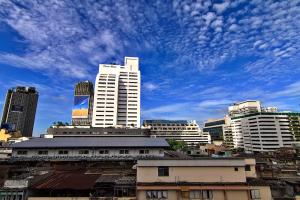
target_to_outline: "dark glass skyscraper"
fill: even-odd
[[[92,124],[92,114],[93,106],[94,92],[93,83],[92,83],[88,81],[84,81],[76,84],[74,90],[74,103],[72,111],[72,125],[81,125],[83,126]]]
[[[6,96],[6,100],[4,106],[2,119],[1,124],[6,125],[11,129],[15,131],[20,131],[23,136],[27,137],[31,137],[33,129],[35,118],[36,111],[38,100],[38,93],[34,87],[18,87],[9,89]]]

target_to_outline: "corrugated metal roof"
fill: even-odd
[[[56,172],[56,173],[42,180],[38,183],[32,186],[31,187],[31,188],[38,189],[57,189],[61,190],[65,189],[82,190],[87,190],[93,188],[99,176],[99,175],[84,174],[83,172]]]
[[[87,148],[91,147],[106,148],[110,148],[114,147],[118,148],[127,147],[167,147],[169,146],[165,139],[161,138],[156,138],[126,137],[59,137],[55,138],[34,138],[27,141],[22,142],[13,144],[9,147],[16,148]]]

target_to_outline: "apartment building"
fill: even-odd
[[[152,137],[162,137],[168,139],[174,139],[180,141],[180,140],[186,142],[188,146],[195,146],[200,144],[204,144],[211,143],[210,133],[206,132],[202,132],[198,124],[197,124],[195,120],[187,121],[189,120],[144,120],[143,122],[143,126],[146,127],[150,128],[150,133]]]
[[[273,151],[282,147],[291,147],[293,143],[300,140],[300,136],[299,132],[300,128],[300,113],[257,113],[231,118],[232,132],[234,147],[238,148],[239,147],[244,148],[246,152],[266,152]]]
[[[141,81],[139,67],[139,59],[135,57],[125,57],[124,66],[112,64],[99,64],[99,72],[96,77],[95,88],[94,103],[93,112],[92,127],[106,127],[115,126],[136,127],[140,127],[140,83]]]
[[[257,179],[255,168],[255,159],[233,158],[222,159],[202,158],[204,159],[190,160],[169,160],[165,159],[159,160],[138,160],[137,167],[137,199],[141,200],[158,199],[172,200],[177,199],[196,199],[219,200],[233,199],[246,200],[250,200],[259,199],[268,200],[272,199],[271,194],[270,187],[261,180]]]
[[[37,109],[38,97],[39,96],[37,90],[33,87],[19,87],[21,86],[15,88],[9,89],[7,93],[6,98],[4,105],[2,118],[1,125],[6,126],[11,130],[20,131],[22,135],[27,137],[31,137],[34,125],[36,110]]]

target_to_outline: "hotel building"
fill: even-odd
[[[96,77],[95,88],[94,103],[93,112],[92,127],[108,127],[115,126],[136,127],[140,127],[140,83],[141,81],[139,67],[139,59],[135,57],[125,57],[125,61],[124,66],[120,65],[110,64],[99,64],[99,72]]]
[[[151,136],[152,137],[162,137],[168,139],[174,139],[178,141],[184,141],[189,146],[195,146],[200,144],[204,144],[211,143],[210,133],[206,132],[202,132],[195,120],[188,121],[186,120],[144,120],[143,125],[145,127],[150,128]]]

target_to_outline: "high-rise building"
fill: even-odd
[[[74,90],[74,103],[72,113],[72,124],[75,125],[80,125],[84,126],[88,125],[92,125],[92,116],[93,106],[94,90],[93,85],[91,82],[87,81],[83,81],[76,84]]]
[[[273,151],[282,147],[291,147],[294,142],[300,141],[300,113],[281,113],[279,112],[275,113],[268,112],[264,113],[256,113],[232,118],[231,123],[233,139],[234,147],[238,148],[239,147],[244,148],[246,152],[266,152]]]
[[[150,129],[150,130],[151,137],[162,137],[168,139],[173,139],[179,141],[184,141],[190,147],[192,147],[203,144],[211,143],[211,138],[209,133],[207,132],[202,132],[199,126],[194,119],[189,121],[187,120],[144,120],[143,125],[143,126],[151,128]]]
[[[113,64],[99,64],[99,72],[97,75],[95,83],[95,90],[93,111],[92,126],[95,127],[108,127],[112,126],[139,127],[140,125],[140,82],[139,59],[135,57],[125,57],[125,61],[124,66]]]
[[[4,106],[2,120],[1,124],[4,125],[4,124],[8,125],[11,129],[16,131],[20,131],[22,135],[27,137],[31,137],[32,135],[36,111],[38,99],[38,93],[34,87],[17,87],[15,88],[9,89],[6,96],[6,100]]]

